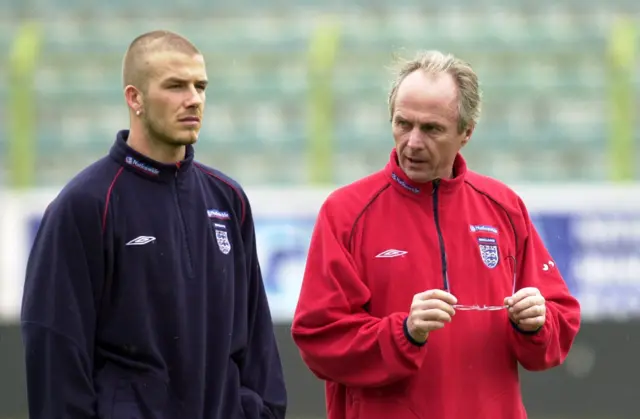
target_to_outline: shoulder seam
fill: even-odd
[[[517,263],[516,259],[519,249],[518,233],[513,219],[503,204],[502,204],[490,194],[484,191],[477,187],[472,183],[469,180],[465,179],[465,183],[474,191],[479,194],[484,196],[488,199],[495,205],[503,211],[507,217],[512,228],[516,248],[515,249],[514,263]]]
[[[120,166],[113,178],[111,182],[107,191],[105,201],[102,218],[102,234],[104,235],[106,228],[107,219],[109,208],[110,200],[116,183],[120,176],[123,171],[124,167]]]
[[[241,225],[244,225],[245,218],[246,212],[246,204],[241,192],[238,187],[234,185],[228,180],[206,169],[198,163],[194,162],[194,165],[202,172],[213,178],[222,182],[233,190],[238,197],[241,203]]]
[[[358,223],[367,210],[380,195],[387,189],[391,186],[390,183],[386,183],[381,187],[380,187],[376,193],[367,201],[361,210],[357,215],[354,221],[350,232],[348,244],[347,249],[351,250],[353,239],[355,234],[355,230]]]

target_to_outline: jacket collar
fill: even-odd
[[[192,165],[194,157],[194,149],[192,145],[188,145],[186,148],[185,158],[179,162],[168,164],[158,162],[132,149],[127,143],[129,135],[129,130],[122,130],[117,133],[116,139],[110,150],[109,155],[126,169],[138,175],[155,181],[168,182],[188,172]]]
[[[448,194],[456,191],[463,185],[467,170],[466,162],[459,152],[454,160],[453,171],[455,176],[451,179],[437,179],[433,181],[422,183],[415,182],[409,179],[398,163],[398,158],[396,148],[391,151],[389,161],[385,168],[385,173],[388,177],[392,186],[401,193],[415,198],[428,197],[432,196],[436,187],[438,192]]]

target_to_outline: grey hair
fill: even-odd
[[[401,82],[410,74],[418,70],[431,74],[448,73],[452,76],[459,90],[459,96],[458,111],[459,115],[458,126],[459,132],[463,132],[471,125],[475,125],[479,121],[481,110],[481,93],[477,75],[469,64],[450,54],[446,54],[436,50],[418,52],[412,60],[399,60],[395,73],[388,99],[390,119],[392,119],[395,106],[396,95]]]

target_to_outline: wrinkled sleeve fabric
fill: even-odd
[[[513,324],[512,342],[517,359],[524,368],[531,371],[540,371],[552,368],[559,365],[564,361],[570,350],[580,327],[581,315],[580,305],[576,298],[572,296],[561,274],[531,220],[524,204],[520,201],[520,208],[524,216],[525,233],[524,244],[520,253],[517,284],[518,288],[533,287],[538,288],[546,301],[546,322],[538,331],[531,333],[522,332]]]
[[[248,344],[240,363],[240,376],[241,382],[240,395],[243,413],[246,419],[284,419],[287,407],[287,395],[279,351],[275,337],[271,313],[264,285],[258,258],[254,223],[249,202],[245,195],[246,208],[242,231],[245,250],[247,270],[249,276],[248,315]]]
[[[52,202],[45,212],[28,258],[21,313],[21,322],[25,354],[29,415],[31,419],[86,419],[95,417],[96,395],[93,384],[93,348],[97,314],[97,301],[104,281],[105,263],[101,213],[103,209],[98,200],[80,193],[67,192],[60,195]]]
[[[370,297],[370,292],[360,276],[355,262],[346,245],[350,233],[349,228],[341,228],[340,218],[342,213],[340,203],[333,201],[330,197],[321,207],[311,239],[301,290],[292,325],[292,335],[304,361],[313,373],[321,379],[355,387],[381,387],[411,376],[421,367],[428,345],[417,345],[410,341],[406,328],[407,312],[397,312],[382,318],[373,317],[364,308]],[[407,300],[407,310],[411,302]]]

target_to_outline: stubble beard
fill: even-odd
[[[145,118],[145,128],[147,135],[151,142],[177,148],[180,147],[195,144],[198,136],[188,138],[175,136],[168,133],[167,129],[158,124],[151,118]]]

